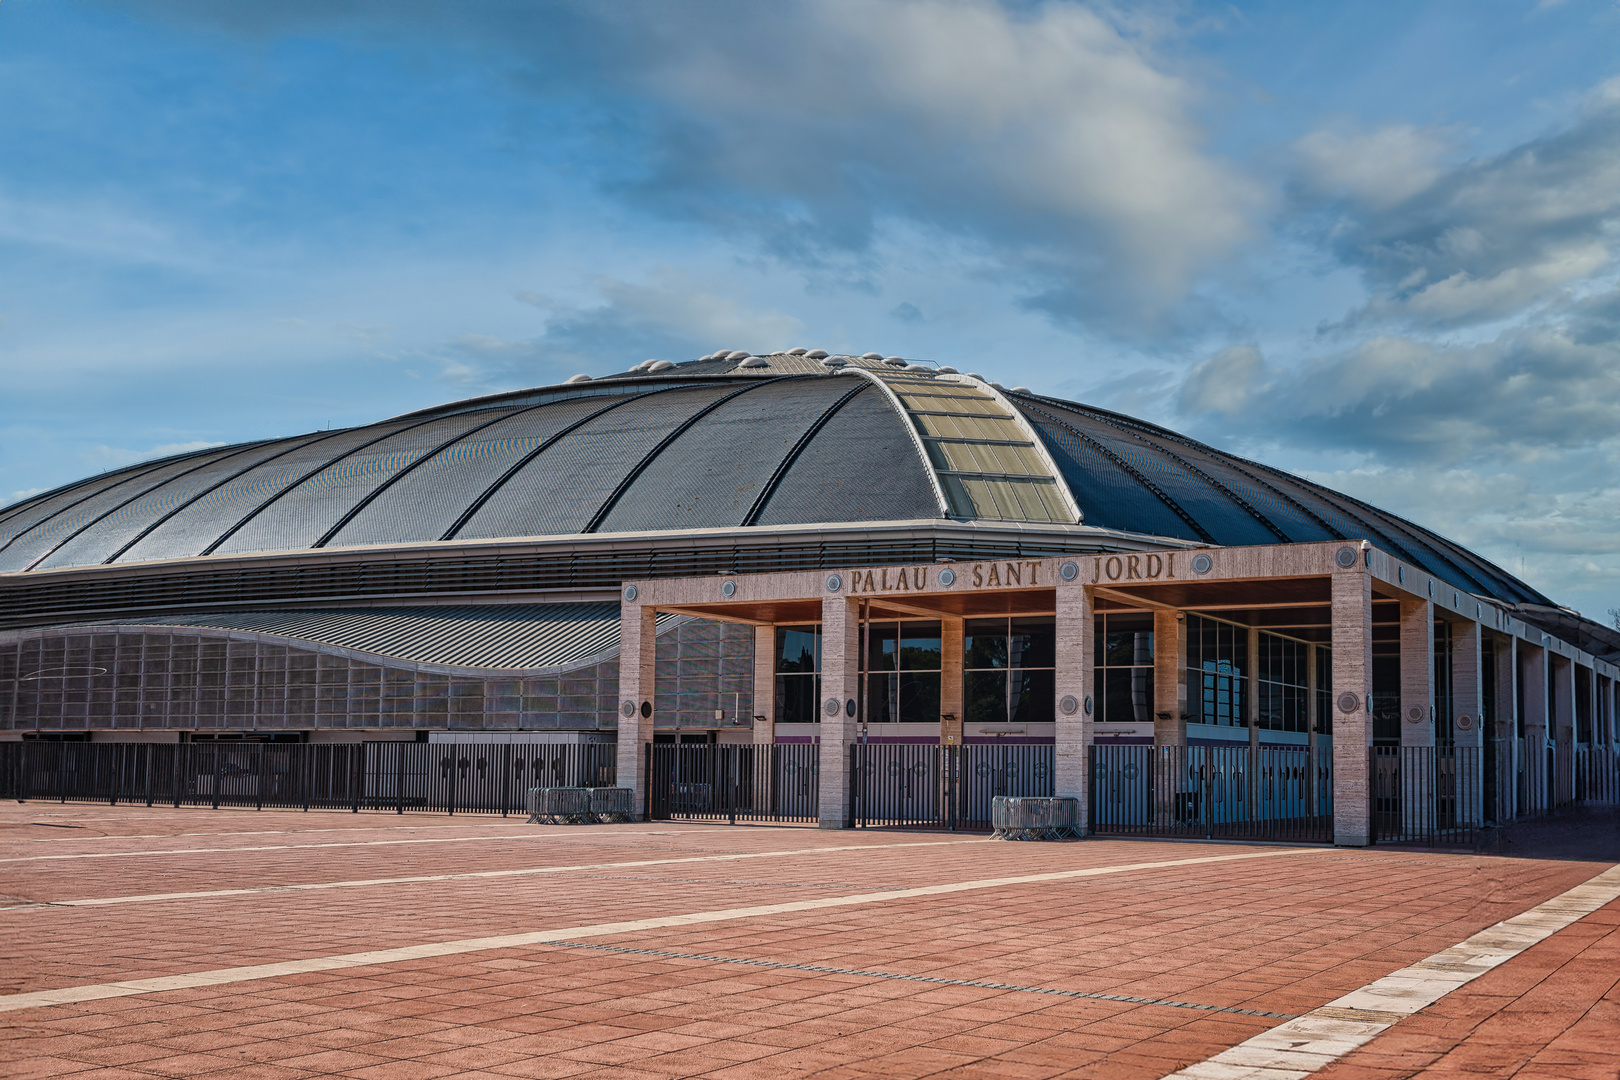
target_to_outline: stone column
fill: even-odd
[[[1481,721],[1482,688],[1481,625],[1472,619],[1451,623],[1452,721],[1456,751],[1457,796],[1459,815],[1467,823],[1478,824],[1484,814],[1484,733]]]
[[[857,603],[840,594],[824,596],[822,603],[822,656],[819,785],[819,826],[825,829],[847,828],[850,818],[849,765],[848,748],[856,732],[855,703],[858,696],[860,630]]]
[[[1154,615],[1154,746],[1186,746],[1185,689],[1183,630],[1185,622],[1181,611],[1158,609]]]
[[[1501,766],[1505,781],[1499,793],[1501,824],[1518,816],[1522,811],[1519,805],[1517,777],[1520,768],[1517,705],[1518,662],[1516,637],[1496,635],[1494,651],[1495,673],[1494,731],[1490,734],[1497,739],[1499,756],[1505,764]]]
[[[1433,747],[1435,743],[1434,716],[1434,626],[1432,601],[1420,598],[1401,598],[1400,606],[1401,746]]]
[[[964,700],[964,619],[941,616],[941,658],[940,745],[961,745],[962,741],[965,705]]]
[[[1360,558],[1349,569],[1335,568],[1331,584],[1332,679],[1334,700],[1333,739],[1333,803],[1334,843],[1340,846],[1367,846],[1371,840],[1369,754],[1373,734],[1367,699],[1372,675],[1372,621],[1371,578]]]
[[[621,608],[619,675],[619,714],[617,734],[616,785],[634,790],[632,803],[636,817],[641,820],[645,812],[647,789],[645,745],[651,742],[654,728],[653,707],[655,695],[656,645],[656,608],[623,601]]]
[[[1519,642],[1520,674],[1523,686],[1524,726],[1522,769],[1526,776],[1527,806],[1521,807],[1521,812],[1545,811],[1551,807],[1547,765],[1548,703],[1548,651],[1544,648]]]
[[[1081,833],[1091,832],[1089,811],[1090,755],[1095,704],[1093,639],[1094,627],[1091,598],[1078,577],[1073,583],[1060,583],[1056,589],[1055,751],[1054,795],[1078,799]]]
[[[753,677],[753,742],[758,745],[774,745],[776,654],[776,626],[755,626],[754,632]]]
[[[1552,690],[1551,711],[1549,727],[1555,755],[1553,806],[1563,805],[1573,801],[1574,700],[1575,696],[1574,661],[1549,652],[1548,659]]]

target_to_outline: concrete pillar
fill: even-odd
[[[753,677],[753,742],[757,745],[774,745],[776,654],[776,626],[755,626],[754,632]]]
[[[1400,602],[1400,628],[1401,746],[1433,747],[1435,743],[1434,709],[1435,705],[1433,604],[1426,598],[1403,598]]]
[[[1054,795],[1078,799],[1081,833],[1090,832],[1089,805],[1089,755],[1093,740],[1094,694],[1093,616],[1091,598],[1079,580],[1073,583],[1061,583],[1056,587],[1055,616],[1056,655],[1055,660],[1055,744]]]
[[[856,733],[856,714],[859,689],[859,659],[860,629],[857,603],[841,595],[827,595],[822,602],[822,658],[819,785],[819,825],[825,829],[845,829],[850,821],[850,805],[848,748]]]
[[[1332,677],[1334,702],[1333,737],[1333,801],[1334,843],[1341,846],[1365,846],[1371,842],[1369,754],[1372,738],[1372,724],[1367,702],[1372,676],[1372,619],[1371,578],[1359,558],[1349,569],[1335,568],[1331,584]]]
[[[1186,623],[1181,612],[1161,608],[1154,613],[1154,746],[1185,746],[1187,741],[1185,720],[1186,700],[1183,629]]]
[[[1481,625],[1472,619],[1451,623],[1452,726],[1456,751],[1457,796],[1459,817],[1471,824],[1478,824],[1484,817],[1484,733],[1481,721],[1482,686]]]
[[[1528,806],[1522,807],[1522,812],[1545,811],[1551,807],[1547,767],[1548,723],[1548,653],[1545,648],[1520,642],[1518,647],[1524,709],[1523,768]]]
[[[644,813],[647,786],[645,745],[651,742],[654,728],[653,707],[655,695],[656,645],[656,608],[625,602],[621,606],[619,677],[619,714],[617,734],[617,786],[630,788],[635,792],[632,804],[639,819]]]
[[[1549,674],[1552,690],[1550,706],[1549,731],[1555,754],[1553,805],[1564,805],[1574,800],[1573,769],[1575,684],[1574,663],[1571,659],[1549,652]]]
[[[961,745],[965,707],[964,692],[964,620],[943,615],[941,619],[941,657],[940,745]]]
[[[1524,813],[1520,805],[1517,778],[1522,767],[1518,736],[1518,669],[1517,636],[1509,636],[1496,638],[1495,659],[1495,720],[1499,751],[1506,763],[1503,770],[1505,780],[1501,800],[1503,818],[1510,819]]]

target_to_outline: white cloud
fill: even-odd
[[[1317,194],[1333,197],[1344,196],[1373,208],[1383,208],[1403,201],[1430,187],[1442,174],[1442,162],[1453,148],[1443,133],[1410,125],[1394,125],[1367,132],[1341,128],[1318,129],[1298,140],[1294,147],[1303,181]]]
[[[1413,128],[1393,128],[1354,138],[1317,131],[1297,146],[1305,188],[1324,196],[1347,195],[1350,200],[1328,219],[1326,239],[1347,263],[1361,269],[1374,296],[1345,323],[1392,322],[1442,329],[1496,322],[1521,316],[1535,306],[1568,298],[1569,290],[1615,268],[1620,250],[1620,91],[1603,86],[1588,95],[1585,109],[1569,126],[1498,155],[1440,168],[1442,147]]]
[[[1266,375],[1266,365],[1260,350],[1251,344],[1226,348],[1193,367],[1183,382],[1178,395],[1178,405],[1184,413],[1215,413],[1229,417],[1239,417],[1249,408],[1251,397],[1257,393]]]

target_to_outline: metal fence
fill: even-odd
[[[1580,746],[1575,750],[1574,765],[1575,798],[1577,802],[1591,804],[1620,804],[1620,752],[1608,746]]]
[[[33,800],[287,809],[329,809],[499,813],[524,812],[527,789],[537,786],[608,787],[615,782],[615,747],[611,744],[521,744],[381,742],[357,744],[193,743],[165,744],[24,742],[0,744],[0,797]]]
[[[942,746],[937,744],[857,743],[849,747],[851,822],[855,827],[894,826],[987,829],[992,826],[992,801],[996,796],[1045,797],[1053,795],[1053,747],[1049,745],[970,745]]]
[[[1268,839],[1327,842],[1332,840],[1332,760],[1330,748],[1259,746],[1126,746],[1094,746],[1091,751],[1090,820],[1095,833],[1178,837]]]
[[[819,813],[819,744],[797,743],[764,745],[682,744],[646,744],[647,781],[645,813],[650,820],[790,821],[817,821]]]
[[[1481,747],[1382,746],[1370,748],[1370,789],[1373,842],[1423,843],[1462,846],[1474,844],[1485,821],[1483,793],[1483,751]]]

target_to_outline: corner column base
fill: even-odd
[[[821,818],[818,823],[818,827],[822,829],[836,829],[840,830],[849,828],[848,823],[840,819],[833,819]]]
[[[1333,844],[1337,847],[1371,847],[1370,837],[1366,834],[1344,833],[1335,833]]]

